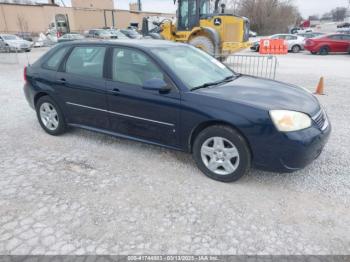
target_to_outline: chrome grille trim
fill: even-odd
[[[323,131],[329,126],[329,122],[326,114],[324,110],[325,109],[321,109],[314,117],[312,117],[313,120],[322,131]]]

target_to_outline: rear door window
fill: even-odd
[[[67,60],[66,65],[66,72],[69,73],[89,77],[99,78],[103,78],[103,70],[104,60],[106,49],[105,47],[93,46],[86,46],[82,47],[75,47]]]
[[[340,35],[333,35],[329,36],[330,39],[337,40],[341,40],[342,38],[342,36]]]
[[[342,38],[344,40],[350,41],[350,35],[343,35]]]

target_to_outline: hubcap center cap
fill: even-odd
[[[218,160],[222,161],[225,160],[226,154],[221,150],[216,150],[215,152],[214,150],[214,155],[215,155],[217,160],[220,161]]]

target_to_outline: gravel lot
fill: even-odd
[[[7,254],[319,254],[350,254],[350,92],[350,55],[311,56],[307,52],[279,57],[278,79],[300,85],[313,91],[321,75],[325,77],[326,95],[319,98],[326,108],[333,125],[333,132],[327,147],[319,159],[302,171],[291,174],[268,173],[255,170],[237,183],[225,184],[213,181],[202,175],[189,155],[160,148],[75,129],[60,137],[49,136],[40,128],[33,110],[29,108],[22,92],[22,65],[0,65],[0,136],[0,254]],[[41,54],[42,50],[36,49],[28,56],[32,61]],[[25,55],[21,53],[21,62],[25,61]]]

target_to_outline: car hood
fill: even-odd
[[[302,88],[292,85],[276,81],[260,78],[242,75],[236,79],[228,83],[218,86],[201,89],[194,91],[204,95],[210,96],[225,100],[249,105],[267,110],[292,110],[306,113],[312,116],[318,113],[320,109],[320,105],[316,97],[306,90]]]

